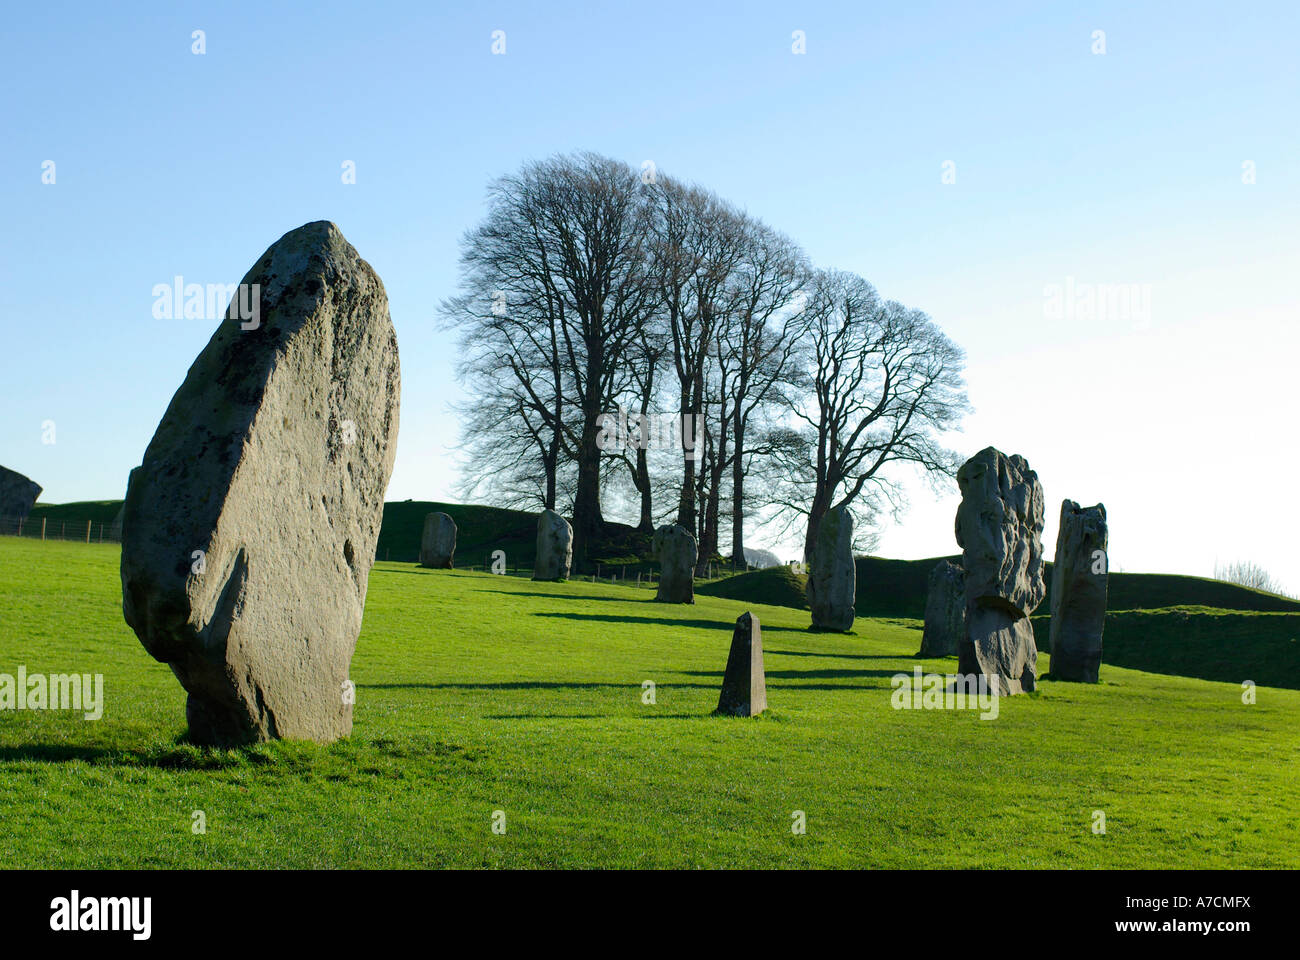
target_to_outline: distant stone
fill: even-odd
[[[42,491],[42,487],[24,475],[0,465],[0,518],[11,519],[26,519]]]
[[[1052,678],[1093,683],[1099,682],[1099,671],[1102,655],[1102,640],[1108,593],[1108,529],[1104,504],[1086,508],[1066,499],[1062,506],[1052,579],[1050,640]]]
[[[944,657],[956,655],[965,632],[965,577],[963,567],[946,559],[937,564],[930,573],[921,648],[918,655],[929,657]]]
[[[539,517],[533,580],[543,581],[559,581],[568,579],[571,567],[573,534],[571,525],[557,511],[545,509]]]
[[[752,613],[746,612],[737,619],[727,661],[717,712],[735,716],[754,716],[764,711],[767,707],[760,621]]]
[[[696,538],[685,528],[675,523],[658,528],[652,539],[652,550],[660,565],[660,578],[655,600],[662,602],[694,604],[693,578],[697,555]]]
[[[1030,615],[1045,596],[1041,535],[1044,524],[1044,500],[1041,484],[1023,456],[1007,457],[990,446],[973,457],[959,470],[957,478],[962,495],[955,523],[956,540],[963,549],[963,567],[965,571],[966,630],[958,652],[958,670],[964,674],[984,674],[1002,695],[1033,691],[1037,676],[1037,651]]]
[[[278,737],[329,742],[351,731],[354,696],[349,676],[396,448],[400,378],[397,346],[383,283],[332,223],[321,221],[290,231],[263,254],[242,280],[257,306],[256,318],[244,317],[233,307],[194,362],[160,422],[126,493],[121,568],[124,616],[150,654],[169,665],[189,694],[186,712],[192,741],[225,747]]]
[[[856,584],[856,571],[852,548],[853,523],[849,511],[842,507],[832,507],[821,520],[814,542],[813,554],[810,558],[806,591],[811,611],[813,629],[846,632],[851,631],[855,618]]]
[[[120,542],[122,538],[123,528],[126,506],[125,496],[122,504],[110,527],[109,538]],[[136,467],[131,470],[128,477],[127,490],[128,496],[132,479],[134,478],[140,467]]]
[[[421,565],[427,567],[449,569],[453,568],[457,529],[455,523],[448,514],[440,512],[426,514],[423,530],[419,559]]]

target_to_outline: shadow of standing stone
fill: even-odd
[[[767,707],[760,621],[753,613],[747,612],[738,617],[734,630],[718,706],[717,713],[735,716],[754,716],[762,713]]]

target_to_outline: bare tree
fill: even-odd
[[[804,555],[809,558],[821,520],[832,506],[850,506],[867,490],[867,504],[875,510],[878,495],[890,493],[891,481],[882,470],[892,463],[907,463],[931,475],[953,476],[959,464],[956,454],[939,446],[935,434],[952,427],[968,409],[962,375],[964,355],[924,313],[891,301],[881,302],[871,284],[853,273],[819,270],[813,277],[807,305],[807,325],[803,334],[811,396],[792,408],[794,421],[803,425],[785,438],[786,506],[808,515]]]
[[[1259,565],[1249,561],[1241,561],[1216,566],[1215,579],[1257,590],[1287,596],[1281,584]]]
[[[654,287],[659,315],[669,333],[682,416],[703,415],[711,349],[715,343],[716,328],[724,316],[727,283],[743,252],[743,232],[739,214],[713,194],[662,176],[651,192],[653,213],[650,252],[650,278]],[[683,469],[677,521],[688,529],[696,529],[697,455],[683,439]]]
[[[479,394],[484,403],[507,403],[513,416],[532,418],[522,432],[531,437],[546,474],[546,504],[553,505],[561,459],[573,461],[577,473],[573,508],[575,564],[585,569],[592,546],[602,534],[600,419],[627,384],[629,346],[638,342],[651,302],[643,243],[648,230],[647,206],[639,177],[626,164],[587,152],[528,164],[517,174],[500,178],[489,189],[489,215],[462,243],[462,295],[444,304],[444,312],[462,331],[462,346],[483,366],[495,363],[508,370],[515,387],[506,397]]]
[[[774,406],[785,405],[802,384],[799,367],[800,333],[807,318],[797,306],[800,287],[806,282],[808,271],[802,252],[790,239],[757,221],[746,221],[745,255],[735,275],[736,298],[725,332],[723,348],[734,357],[735,369],[730,388],[722,394],[722,419],[731,423],[731,523],[733,564],[747,565],[744,538],[746,507],[746,474],[752,458],[769,454],[766,444],[751,435],[753,425],[763,432],[770,422],[765,416]]]

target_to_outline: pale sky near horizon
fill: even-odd
[[[49,502],[120,497],[166,406],[216,322],[154,319],[152,288],[161,282],[236,283],[271,242],[307,220],[332,219],[386,282],[403,366],[402,427],[389,499],[451,499],[457,474],[453,340],[435,327],[436,304],[455,290],[459,237],[482,217],[487,182],[529,160],[585,148],[706,185],[801,242],[815,264],[860,272],[885,296],[926,311],[967,353],[972,414],[948,444],[967,456],[988,445],[1026,457],[1045,485],[1049,558],[1062,497],[1108,506],[1113,570],[1212,575],[1216,561],[1251,560],[1300,593],[1299,525],[1288,507],[1297,477],[1295,369],[1300,346],[1300,60],[1296,3],[1029,4],[671,3],[605,10],[597,5],[498,3],[447,11],[423,3],[207,3],[108,5],[57,2],[11,9],[0,42],[4,150],[0,152],[0,297],[4,350],[0,463],[33,477]],[[954,553],[955,486],[942,497],[913,482],[909,510],[883,533],[877,554],[910,559]],[[1102,312],[1052,299],[1067,286],[1079,294],[1105,287],[1134,299]],[[494,30],[506,31],[506,54],[492,54]],[[792,52],[793,31],[804,31],[807,53]],[[342,183],[343,162],[355,162],[356,183]],[[205,53],[194,54],[192,31],[204,30]]]

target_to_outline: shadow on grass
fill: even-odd
[[[454,689],[475,690],[590,689],[608,688],[641,690],[641,683],[556,681],[503,681],[499,682],[465,683],[405,683],[357,684],[358,688],[375,689]],[[712,685],[683,683],[672,683],[659,686],[688,687],[699,687]]]
[[[614,623],[635,623],[652,625],[675,626],[707,629],[726,630],[729,636],[734,629],[734,622],[697,619],[692,620],[631,616],[620,616],[596,614],[576,614],[553,612],[541,612],[532,614],[533,616]]]
[[[579,594],[567,595],[569,594],[537,593],[525,591],[492,590],[480,592],[489,592],[504,595],[537,598],[571,600],[586,602],[590,601],[626,603],[637,602],[636,600],[622,597],[594,596]],[[549,614],[556,617],[562,614]]]
[[[845,669],[841,670],[810,670],[806,671],[788,670],[765,670],[765,679],[787,679],[791,680],[812,679],[849,679],[873,677],[892,677],[901,672],[897,670],[860,670]],[[721,678],[725,674],[721,671],[678,671],[689,676],[705,676]]]
[[[899,660],[906,659],[909,655],[905,654],[885,655],[875,655],[848,653],[829,653],[806,651],[781,650],[765,648],[764,654],[800,657],[813,657],[837,659]]]

